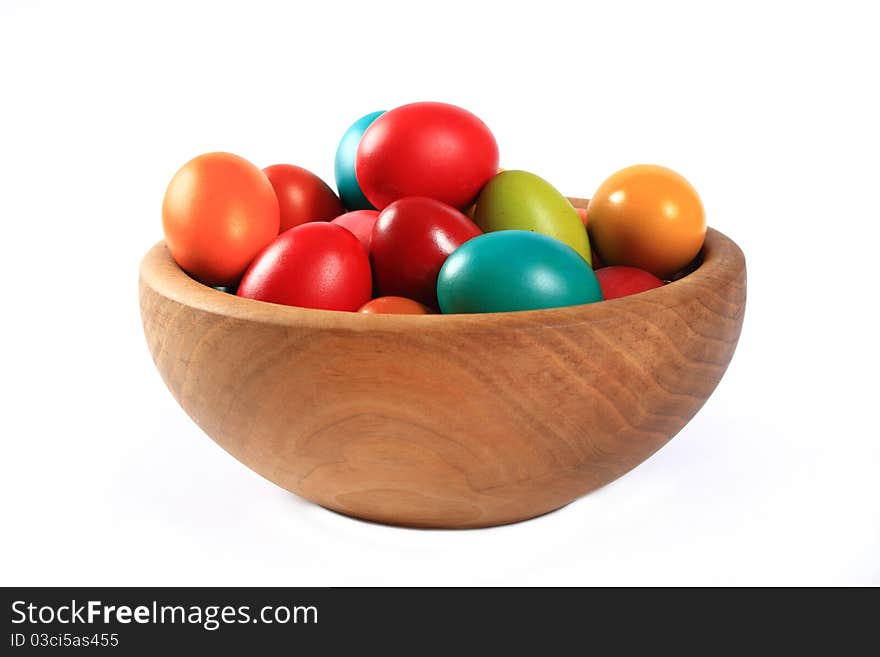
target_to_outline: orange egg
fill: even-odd
[[[168,248],[178,265],[196,279],[210,286],[225,286],[235,284],[258,253],[278,235],[280,224],[279,204],[273,187],[264,172],[245,159],[229,153],[213,152],[195,157],[178,170],[167,187],[162,206],[162,222]]]
[[[403,297],[395,296],[385,296],[372,299],[361,307],[358,312],[369,314],[434,314],[432,310],[426,306],[414,300]]]
[[[622,265],[635,267],[648,271],[665,280],[685,267],[694,259],[702,247],[706,232],[706,224],[703,206],[697,192],[683,176],[667,168],[654,165],[636,165],[618,171],[605,180],[590,200],[587,216],[587,224],[592,244],[606,265]]]

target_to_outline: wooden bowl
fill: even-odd
[[[373,315],[294,308],[240,298],[211,289],[189,278],[174,262],[162,242],[147,252],[140,269],[140,304],[145,335],[158,370],[179,404],[211,438],[242,462],[277,485],[342,514],[395,525],[449,528],[485,527],[523,520],[549,512],[623,475],[657,451],[693,417],[717,385],[733,355],[742,325],[746,295],[746,268],[742,252],[730,239],[710,228],[698,268],[680,280],[638,295],[594,304],[548,310],[476,315]]]

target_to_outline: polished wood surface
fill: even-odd
[[[561,309],[482,315],[370,315],[292,308],[243,299],[202,286],[179,269],[161,242],[147,252],[140,269],[140,303],[145,335],[156,366],[174,397],[205,433],[249,467],[284,488],[338,512],[384,523],[424,527],[483,527],[526,519],[551,511],[623,475],[657,451],[689,421],[713,391],[731,360],[741,330],[746,296],[746,268],[741,250],[724,235],[710,229],[698,270],[667,286],[622,299]]]

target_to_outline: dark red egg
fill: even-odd
[[[400,296],[416,300],[433,308],[437,307],[436,285],[439,272],[447,257],[459,246],[482,232],[476,224],[455,208],[434,199],[425,197],[407,197],[391,203],[379,215],[374,226],[370,253],[377,292],[379,296]]]
[[[328,221],[342,214],[345,210],[340,200],[333,190],[318,176],[301,167],[288,164],[276,164],[262,170],[268,178],[276,194],[280,210],[280,232],[307,222],[316,221]]]

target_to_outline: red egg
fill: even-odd
[[[355,164],[357,180],[367,199],[380,210],[397,200],[409,196],[428,196],[462,210],[472,204],[482,188],[498,171],[499,154],[496,140],[485,124],[477,117],[464,109],[448,104],[432,102],[419,102],[402,106],[382,114],[367,129],[359,144]]]
[[[575,208],[575,209],[585,228],[587,227],[587,208]]]
[[[360,313],[369,314],[432,314],[434,311],[430,308],[414,300],[396,296],[385,296],[376,298],[371,300],[362,306],[359,310]]]
[[[647,271],[632,267],[624,266],[608,266],[594,271],[599,282],[604,301],[606,300],[628,296],[663,286],[663,281]]]
[[[330,222],[341,226],[353,233],[359,240],[367,253],[369,254],[373,228],[379,213],[372,210],[360,210],[349,212],[337,217]]]
[[[280,232],[310,221],[328,221],[346,212],[339,198],[327,184],[317,176],[304,168],[288,164],[277,164],[262,169],[274,189],[279,203],[281,222]]]
[[[439,272],[447,257],[462,244],[483,233],[475,223],[453,207],[434,199],[423,197],[407,197],[391,203],[379,215],[373,230],[371,253],[375,284],[380,295],[403,296],[437,308],[436,286]]]
[[[310,222],[285,231],[258,255],[244,275],[237,291],[238,296],[274,303],[316,309],[355,311],[371,298],[372,280],[369,259],[358,239],[343,227],[326,222]]]

